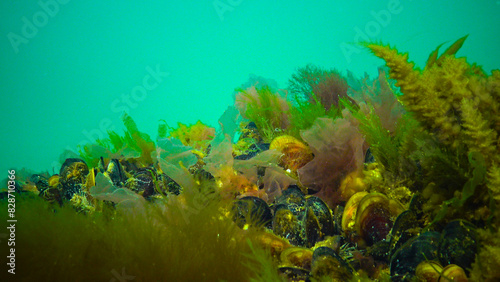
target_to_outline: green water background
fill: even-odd
[[[0,121],[0,178],[7,175],[7,169],[27,167],[36,171],[45,170],[59,172],[59,154],[66,149],[76,150],[78,144],[85,144],[105,135],[105,130],[112,129],[121,132],[123,127],[120,118],[124,110],[131,115],[140,129],[155,139],[160,119],[173,126],[178,122],[193,123],[199,120],[214,126],[225,109],[233,103],[234,89],[247,82],[250,74],[274,79],[283,89],[293,72],[309,63],[329,68],[334,67],[343,72],[348,69],[359,75],[366,73],[373,75],[383,62],[351,43],[365,39],[389,42],[400,50],[409,52],[412,60],[423,67],[429,53],[442,42],[452,42],[467,34],[471,34],[459,54],[468,57],[469,62],[478,62],[488,72],[500,66],[500,1],[415,1],[253,1],[249,0],[227,1],[111,1],[44,0],[40,1],[0,1]]]

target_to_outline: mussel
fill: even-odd
[[[352,271],[348,263],[343,260],[333,249],[326,247],[317,247],[313,254],[311,275],[315,278],[319,280],[327,278],[331,281],[350,281],[352,277]]]
[[[304,246],[306,241],[305,235],[302,222],[298,218],[297,216],[292,213],[286,205],[280,204],[275,207],[275,212],[272,224],[273,233],[289,240],[290,243],[296,246]]]
[[[455,264],[465,269],[470,269],[478,250],[478,242],[476,228],[472,223],[462,220],[455,220],[448,223],[443,230],[439,246],[439,259],[443,265]]]
[[[62,185],[62,195],[64,199],[69,200],[72,198],[75,193],[77,194],[81,193],[83,184],[84,186],[89,170],[87,164],[83,160],[76,158],[67,158],[61,167],[59,175],[60,177],[60,182]]]
[[[305,227],[307,242],[307,246],[310,247],[314,246],[315,243],[323,240],[327,236],[333,236],[335,232],[333,217],[330,210],[326,204],[319,198],[314,196],[309,196],[306,201],[306,206]]]
[[[417,265],[415,272],[415,275],[419,281],[423,281],[434,282],[438,281],[443,270],[443,268],[438,262],[434,261],[423,261]]]
[[[424,261],[437,260],[438,258],[438,248],[441,236],[439,232],[431,231],[427,231],[409,240],[399,249],[395,252],[390,261],[390,270],[392,281],[408,281],[415,276],[415,270],[420,263]]]
[[[312,262],[313,252],[312,250],[306,248],[296,247],[291,247],[284,250],[281,254],[280,258],[282,266],[287,266],[298,267],[304,269],[310,270]]]
[[[342,219],[342,229],[350,240],[357,243],[361,247],[370,246],[380,241],[385,240],[391,229],[396,218],[404,209],[401,203],[394,199],[390,199],[383,194],[379,193],[358,192],[350,198],[346,205]]]
[[[240,199],[236,200],[233,204],[232,208],[233,220],[241,229],[247,224],[254,226],[264,226],[271,229],[272,219],[273,221],[271,210],[265,201],[257,197],[251,196],[247,196]]]
[[[313,156],[312,152],[308,146],[294,137],[287,135],[282,135],[274,138],[270,144],[270,149],[274,149],[278,151],[282,154],[280,158],[279,163],[284,169],[288,169],[295,172],[300,168],[312,160]]]
[[[111,180],[116,187],[120,187],[123,186],[127,179],[127,177],[123,168],[121,164],[118,159],[111,159],[107,166],[107,168],[104,174],[106,176]]]
[[[295,185],[291,185],[289,188],[283,191],[282,195],[276,198],[275,211],[273,222],[273,232],[290,240],[291,243],[297,246],[303,246],[312,247],[318,242],[324,240],[326,236],[331,236],[335,234],[335,230],[333,217],[329,208],[320,198],[313,196],[305,196],[303,192]]]
[[[296,267],[283,266],[278,268],[279,275],[287,279],[287,281],[307,282],[310,281],[310,275],[308,270]]]
[[[158,189],[157,185],[158,181],[156,171],[152,168],[140,168],[135,172],[133,176],[126,181],[125,186],[135,192],[141,195],[145,198],[152,196],[156,191]]]

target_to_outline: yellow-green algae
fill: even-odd
[[[247,241],[254,237],[253,230],[245,231],[240,229],[227,217],[222,214],[226,204],[212,198],[200,198],[199,192],[186,194],[206,200],[203,205],[191,205],[197,199],[174,200],[167,203],[161,202],[144,206],[142,210],[111,211],[86,215],[77,213],[70,205],[49,208],[48,203],[37,197],[29,197],[18,198],[16,204],[16,216],[19,220],[16,226],[16,277],[26,281],[109,281],[115,277],[115,273],[125,273],[135,281],[247,281],[251,278],[260,281],[280,281],[269,254],[255,244],[251,250]],[[7,201],[1,201],[0,207],[7,211]],[[2,244],[3,249],[8,244]]]
[[[414,67],[414,63],[408,61],[408,56],[387,45],[369,43],[365,44],[375,55],[385,60],[390,70],[390,78],[395,79],[403,94],[400,98],[406,109],[412,113],[426,131],[427,137],[415,142],[422,149],[417,149],[423,157],[421,164],[427,179],[423,184],[423,194],[428,200],[426,210],[436,215],[435,222],[444,219],[463,218],[486,224],[485,230],[478,230],[481,235],[480,247],[471,274],[475,281],[499,279],[500,275],[497,270],[500,265],[500,256],[498,234],[500,218],[498,193],[500,188],[500,70],[493,70],[489,76],[478,65],[467,63],[466,58],[456,58],[455,55],[465,41],[466,36],[453,43],[441,56],[438,56],[439,47],[430,54],[427,64],[423,70]],[[450,183],[438,183],[438,178]]]

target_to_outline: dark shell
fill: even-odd
[[[60,181],[62,185],[62,195],[64,199],[70,200],[75,193],[81,193],[82,189],[82,185],[84,185],[86,181],[86,178],[89,172],[89,169],[87,165],[83,160],[76,158],[67,158],[61,167],[60,172]]]
[[[290,185],[286,190],[284,190],[280,196],[275,199],[276,205],[284,204],[294,215],[298,217],[299,220],[302,220],[304,214],[306,202],[305,195],[298,186],[294,185]]]
[[[278,270],[281,276],[283,276],[289,281],[310,281],[309,275],[309,271],[300,268],[294,267],[279,267]]]
[[[65,160],[66,161],[62,164],[59,175],[64,178],[68,177],[68,174],[72,172],[69,168],[75,169],[76,167],[84,172],[86,171],[85,176],[88,172],[88,167],[86,163],[82,160],[77,158],[69,158]],[[74,166],[77,165],[78,163],[78,166]]]
[[[319,198],[315,196],[312,196],[306,199],[306,208],[305,225],[307,241],[307,246],[310,247],[314,246],[316,242],[322,241],[327,236],[333,236],[335,233],[334,223],[332,215],[330,210],[326,204]]]
[[[391,251],[391,246],[389,241],[380,241],[373,245],[368,251],[368,255],[372,256],[375,260],[381,261],[386,263],[390,263],[389,262]]]
[[[368,164],[376,162],[375,161],[375,159],[372,153],[371,152],[370,148],[368,148],[365,154],[365,158],[364,163]]]
[[[262,139],[259,134],[256,124],[252,121],[245,126],[245,130],[242,130],[242,132],[239,138],[238,137],[238,141],[247,138],[254,138],[259,139],[255,141],[261,141]]]
[[[174,180],[164,173],[163,173],[159,175],[158,176],[159,183],[161,187],[160,188],[161,191],[165,191],[169,193],[171,193],[175,195],[180,195],[182,191],[182,187],[176,182]]]
[[[111,159],[109,163],[105,172],[104,173],[106,176],[110,178],[115,186],[119,187],[123,186],[127,179],[127,178],[121,164],[120,163],[117,159]]]
[[[66,183],[83,184],[89,171],[88,167],[84,161],[76,158],[72,158],[70,159],[66,159],[60,170],[61,182]]]
[[[273,220],[272,227],[274,234],[282,237],[288,239],[290,243],[296,246],[304,246],[306,241],[305,236],[304,229],[302,224],[294,214],[288,209],[286,205],[281,204],[275,207],[275,214]]]
[[[436,260],[438,256],[438,247],[440,239],[440,233],[433,231],[429,231],[423,233],[417,237],[414,237],[406,242],[401,248],[397,250],[391,258],[390,266],[390,270],[392,281],[407,281],[414,276],[416,268],[420,262],[427,260]]]
[[[393,227],[391,231],[391,238],[390,242],[391,250],[391,255],[410,239],[419,234],[415,232],[417,232],[420,230],[417,219],[417,215],[411,210],[406,210],[399,215],[394,223]]]
[[[272,219],[273,221],[271,210],[265,201],[259,198],[251,196],[247,196],[242,198],[235,201],[232,208],[233,216],[233,221],[241,228],[243,228],[245,224],[250,224],[254,226],[264,226],[268,228],[271,228]]]
[[[317,279],[321,279],[321,277],[326,277],[333,278],[333,281],[350,281],[352,276],[352,272],[351,268],[348,263],[343,260],[333,249],[326,247],[317,247],[313,254],[312,269],[311,273],[313,277]]]
[[[213,180],[214,178],[214,177],[211,173],[207,171],[202,168],[198,169],[193,172],[194,177],[198,180],[201,181],[209,180]]]
[[[30,181],[34,183],[36,187],[39,192],[43,192],[44,190],[49,188],[48,180],[45,176],[37,174],[33,174],[30,178]]]
[[[478,244],[476,228],[472,223],[462,220],[456,220],[448,223],[442,232],[441,240],[439,244],[439,260],[444,265],[455,264],[466,270],[470,268],[475,259],[478,248]]]
[[[56,203],[62,206],[63,202],[63,201],[60,189],[49,187],[39,194],[39,198],[40,197],[47,201],[51,203]]]
[[[157,175],[154,169],[150,168],[139,168],[134,174],[133,178],[128,179],[125,186],[137,193],[142,195],[145,198],[152,196],[156,191]]]

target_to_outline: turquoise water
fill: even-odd
[[[305,4],[301,1],[167,1],[81,1],[43,0],[39,1],[1,1],[0,6],[0,61],[1,125],[0,170],[7,176],[6,169],[26,167],[35,170],[59,170],[59,156],[65,149],[76,150],[77,145],[92,142],[110,129],[121,131],[122,125],[120,118],[125,111],[132,116],[140,129],[155,139],[159,120],[163,119],[169,124],[203,122],[215,126],[219,117],[228,106],[233,104],[233,90],[247,82],[250,74],[274,79],[282,89],[296,69],[309,63],[328,68],[334,67],[343,72],[348,69],[359,75],[366,73],[373,75],[383,62],[353,44],[360,40],[372,40],[390,43],[411,54],[411,59],[421,66],[435,47],[444,42],[452,42],[467,34],[471,34],[458,54],[483,66],[487,72],[500,66],[500,1],[316,1]]]

